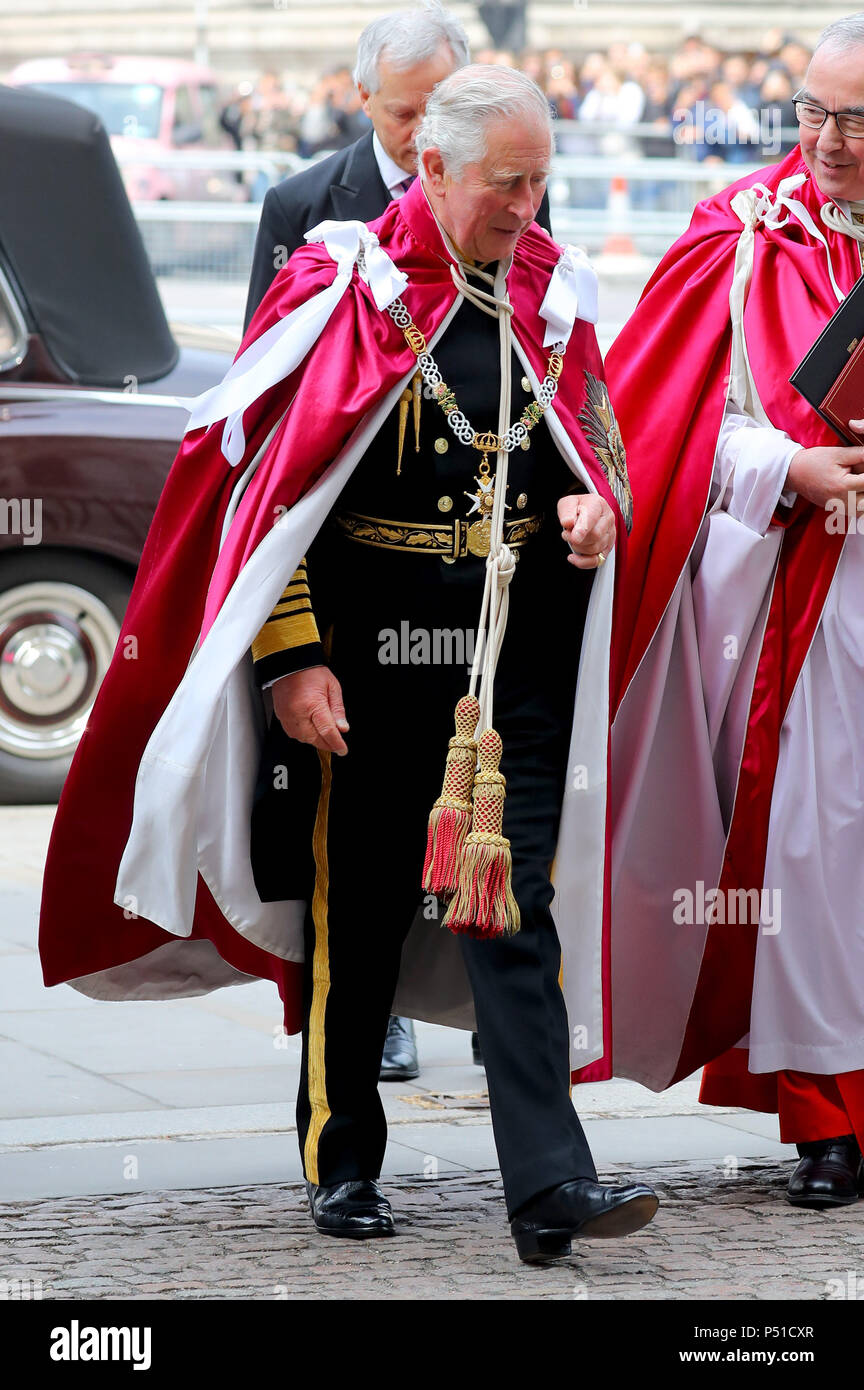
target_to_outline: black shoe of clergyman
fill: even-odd
[[[317,1230],[332,1236],[364,1239],[371,1237],[388,1236],[396,1234],[389,1202],[375,1181],[367,1180],[348,1181],[328,1186],[316,1186],[307,1180],[306,1185],[311,1210]]]
[[[798,1148],[800,1159],[787,1185],[787,1199],[792,1205],[820,1210],[829,1207],[848,1205],[855,1202],[864,1190],[864,1166],[859,1145],[852,1135],[799,1144]]]
[[[618,1237],[634,1232],[650,1222],[659,1207],[659,1197],[647,1184],[637,1183],[624,1186],[604,1186],[593,1180],[583,1178],[566,1182],[539,1194],[515,1212],[510,1224],[520,1259],[530,1263],[562,1258],[571,1254],[571,1237]]]
[[[471,1036],[472,1056],[474,1065],[481,1067],[485,1067],[478,1034],[475,1031]]]
[[[390,1016],[383,1052],[379,1080],[384,1081],[396,1081],[415,1079],[419,1074],[419,1066],[413,1020],[396,1016]]]

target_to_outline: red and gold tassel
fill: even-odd
[[[455,713],[456,734],[449,742],[442,792],[433,807],[429,817],[427,843],[423,872],[423,886],[438,897],[455,892],[460,861],[466,837],[472,822],[471,795],[477,759],[477,747],[474,736],[480,716],[479,703],[473,695],[465,695],[458,702]]]
[[[475,775],[472,829],[465,839],[458,872],[456,889],[444,919],[444,925],[454,932],[482,938],[495,938],[516,933],[520,926],[520,914],[512,889],[512,864],[509,840],[502,835],[505,779],[498,769],[503,749],[500,737],[494,729],[487,728],[476,743],[480,766]]]

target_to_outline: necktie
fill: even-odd
[[[396,186],[400,191],[400,196],[404,195],[412,185],[416,177],[415,175],[409,175],[401,183]]]

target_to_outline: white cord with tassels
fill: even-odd
[[[493,489],[493,506],[490,519],[490,547],[486,562],[486,574],[476,637],[469,692],[478,698],[480,713],[478,729],[491,728],[493,723],[493,700],[495,671],[505,635],[509,605],[509,585],[515,571],[515,555],[503,541],[509,453],[502,449],[497,452]],[[497,278],[477,268],[451,264],[451,274],[457,290],[466,300],[499,322],[500,384],[498,426],[498,438],[503,441],[509,428],[512,396],[511,365],[512,361],[511,322],[513,307],[507,295],[506,281],[500,269]],[[487,281],[498,293],[490,293],[469,284],[465,270]]]

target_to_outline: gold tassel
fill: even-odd
[[[503,752],[500,737],[494,729],[488,728],[476,743],[480,766],[474,781],[472,829],[466,837],[458,873],[456,890],[444,919],[444,925],[454,932],[482,938],[495,938],[516,933],[520,926],[520,913],[512,889],[512,861],[509,841],[502,833],[506,781],[498,766]]]
[[[398,445],[397,464],[397,476],[401,474],[401,462],[406,431],[409,407],[412,399],[412,393],[411,388],[405,388],[399,397]]]
[[[423,870],[423,887],[437,896],[444,896],[455,891],[460,860],[466,835],[470,829],[472,817],[471,794],[475,774],[477,754],[474,736],[480,716],[479,704],[474,696],[468,695],[461,697],[455,711],[456,734],[449,742],[442,792],[433,807],[429,817],[426,852]]]
[[[422,397],[422,385],[423,381],[422,374],[418,371],[415,375],[412,382],[413,400],[413,415],[415,439],[415,453],[419,452],[420,448],[419,438],[420,436],[420,421]]]

